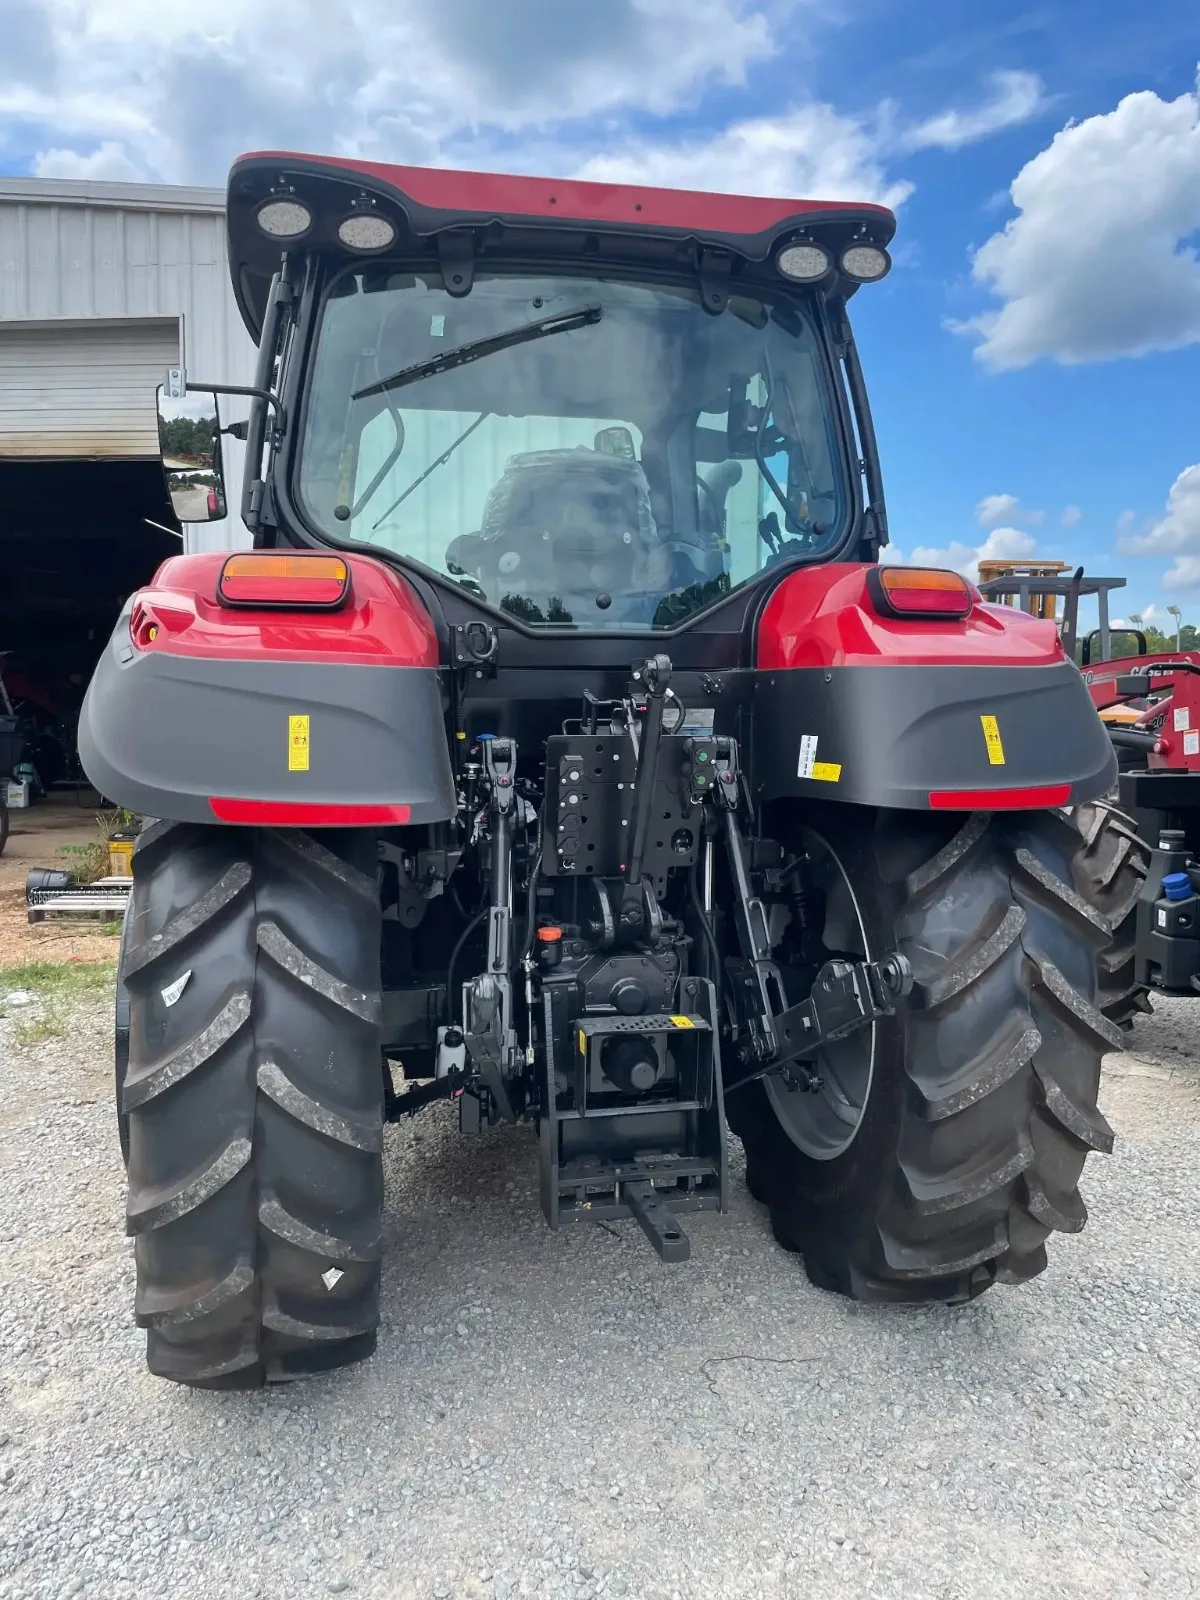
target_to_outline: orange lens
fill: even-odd
[[[343,583],[349,573],[343,558],[322,555],[258,553],[231,555],[224,564],[223,578],[281,578],[311,581],[324,579]]]
[[[878,586],[878,597],[882,600],[885,614],[912,616],[944,616],[958,618],[966,616],[971,609],[974,596],[973,588],[960,573],[941,569],[914,568],[899,566],[884,566],[873,570]]]
[[[225,605],[291,608],[313,607],[335,610],[348,596],[350,574],[347,561],[339,557],[314,554],[254,552],[231,555],[224,564],[218,586],[218,598]]]

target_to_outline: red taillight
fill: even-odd
[[[217,597],[222,604],[233,607],[335,610],[342,606],[349,596],[350,574],[347,562],[339,557],[318,554],[254,552],[231,555],[224,563],[217,586]]]
[[[228,797],[211,797],[209,803],[213,814],[220,821],[232,824],[283,827],[359,827],[404,825],[410,820],[411,808],[405,804],[330,804],[304,801],[282,802],[255,801]]]
[[[1041,809],[1066,805],[1070,801],[1071,784],[1059,784],[1023,788],[933,791],[929,793],[929,804],[932,809],[964,810],[986,810]]]
[[[872,568],[867,575],[869,593],[876,610],[885,617],[924,620],[960,620],[970,613],[978,592],[961,574],[949,570],[890,566]]]
[[[153,616],[142,601],[138,600],[134,604],[130,614],[129,629],[132,642],[139,651],[147,649],[157,636],[159,630],[158,625]]]

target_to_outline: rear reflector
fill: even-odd
[[[968,615],[978,594],[971,584],[957,572],[939,569],[913,568],[901,566],[872,567],[868,574],[868,590],[876,609],[885,617],[917,619],[962,619]]]
[[[340,557],[317,554],[255,552],[233,554],[224,562],[217,587],[217,597],[222,604],[233,607],[334,610],[344,604],[349,594],[350,576],[348,563]]]
[[[266,802],[232,798],[212,797],[209,803],[214,816],[221,822],[244,825],[291,827],[356,827],[404,825],[408,823],[411,811],[408,805],[379,805],[329,804],[298,802]]]
[[[1052,808],[1068,804],[1072,785],[1064,783],[1037,787],[1000,789],[931,791],[929,795],[929,803],[932,809],[964,810],[996,810]]]

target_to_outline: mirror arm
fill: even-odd
[[[219,395],[240,396],[256,399],[263,399],[275,408],[278,429],[283,432],[285,421],[285,414],[279,398],[269,390],[253,386],[247,386],[205,383],[188,379],[185,385],[187,391],[197,391]]]

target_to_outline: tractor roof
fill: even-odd
[[[808,233],[836,247],[865,230],[876,244],[887,245],[895,231],[895,217],[887,208],[869,203],[751,197],[627,185],[411,167],[304,154],[261,152],[240,156],[230,174],[228,200],[231,274],[244,319],[256,338],[260,330],[270,278],[277,269],[283,245],[263,233],[254,220],[258,206],[272,194],[292,192],[313,210],[314,221],[303,242],[306,247],[321,246],[353,260],[337,239],[336,226],[356,202],[367,196],[399,226],[398,249],[427,250],[435,261],[438,235],[519,239],[527,248],[552,254],[568,245],[573,255],[584,238],[604,239],[606,261],[626,254],[648,262],[647,247],[656,243],[678,262],[681,246],[739,256],[754,263],[765,261],[785,238]]]

